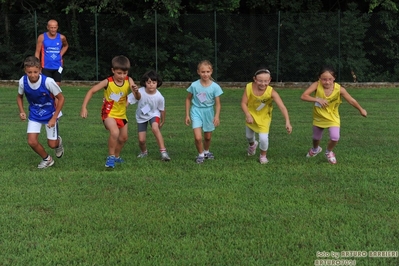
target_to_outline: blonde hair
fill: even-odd
[[[213,68],[213,67],[210,61],[208,60],[204,60],[200,61],[197,67],[198,70],[202,65],[206,65],[210,67],[212,70]]]
[[[208,60],[203,60],[199,62],[197,68],[197,70],[199,70],[201,66],[206,65],[204,66],[209,66],[211,69],[212,71],[213,69],[212,63]],[[211,75],[210,79],[213,81],[215,81],[213,77]]]

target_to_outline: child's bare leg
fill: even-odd
[[[104,122],[104,124],[107,130],[109,130],[110,133],[108,141],[108,145],[109,155],[115,155],[116,150],[118,141],[119,135],[120,132],[115,120],[116,119],[110,118],[106,118]]]
[[[116,143],[115,150],[115,154],[114,152],[115,157],[119,158],[122,149],[126,142],[128,138],[128,124],[125,125],[125,126],[119,129],[119,135]]]
[[[164,140],[160,130],[159,125],[157,122],[153,122],[151,126],[152,126],[152,131],[156,139],[158,145],[160,149],[160,150],[164,150],[165,148]]]
[[[337,145],[338,141],[329,140],[328,144],[327,145],[327,149],[328,151],[332,151],[335,147]]]
[[[39,137],[39,133],[28,133],[28,137],[27,135],[28,140],[28,144],[40,157],[45,158],[46,158],[48,154],[45,150],[43,146],[39,143],[38,139]]]
[[[211,143],[212,132],[204,132],[204,150],[205,150],[209,151]]]
[[[195,145],[199,154],[203,153],[202,135],[202,129],[200,128],[195,128],[193,129],[195,141]]]
[[[313,139],[313,148],[316,149],[319,147],[320,141],[320,140]]]
[[[58,147],[59,145],[59,139],[57,138],[56,140],[52,140],[48,139],[47,142],[48,146],[52,149],[54,149]]]
[[[146,131],[141,131],[143,132],[139,132],[138,135],[139,146],[141,153],[143,153],[147,151],[146,144]]]

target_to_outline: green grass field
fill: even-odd
[[[278,91],[289,111],[293,130],[291,136],[285,132],[283,117],[276,106],[269,136],[268,164],[260,165],[257,156],[247,157],[244,117],[240,107],[242,89],[225,89],[221,99],[222,105],[221,124],[213,134],[211,150],[216,158],[201,165],[195,163],[196,152],[192,130],[184,124],[186,90],[179,88],[160,88],[166,100],[167,120],[162,132],[172,161],[161,162],[154,136],[149,130],[147,136],[149,157],[142,159],[135,158],[139,152],[134,114],[136,106],[129,106],[129,139],[121,155],[127,161],[113,170],[105,170],[108,132],[104,128],[99,117],[102,95],[98,92],[88,105],[89,117],[85,120],[79,117],[80,107],[88,87],[62,87],[66,100],[60,124],[60,134],[64,139],[65,155],[49,169],[36,169],[40,159],[26,143],[26,122],[20,121],[16,102],[17,88],[2,87],[0,107],[4,112],[1,119],[0,182],[1,189],[0,206],[0,265],[316,265],[318,259],[330,259],[344,251],[396,251],[396,258],[382,258],[349,256],[341,259],[350,260],[358,265],[399,265],[399,207],[398,118],[397,89],[349,89],[350,94],[368,111],[368,117],[364,118],[344,100],[341,106],[341,139],[335,150],[338,164],[330,166],[322,154],[310,159],[304,157],[311,145],[312,129],[311,104],[300,101],[301,89],[282,89]],[[325,149],[328,137],[326,131],[321,145]],[[42,130],[41,142],[45,144],[45,134]],[[47,149],[52,156],[54,151]]]

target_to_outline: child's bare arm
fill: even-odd
[[[25,119],[26,121],[26,115],[23,105],[23,95],[19,94],[17,96],[17,103],[19,110],[20,115],[20,119],[24,121]]]
[[[279,108],[284,117],[286,121],[286,126],[285,126],[288,133],[289,135],[292,131],[292,125],[291,127],[288,111],[283,102],[281,98],[278,93],[274,90],[272,92],[272,97],[275,102]]]
[[[133,79],[129,77],[129,81],[131,90],[136,100],[140,100],[141,99],[141,95],[138,89],[139,89],[137,85],[135,83]]]
[[[82,118],[86,118],[88,114],[87,110],[87,106],[90,100],[95,93],[104,88],[108,85],[108,80],[106,79],[102,81],[93,86],[87,93],[83,101],[82,107],[81,108],[81,112],[80,114]]]
[[[347,102],[359,110],[360,114],[365,117],[367,117],[367,111],[361,107],[359,103],[347,92],[345,88],[341,87],[340,90],[341,96],[344,97]]]
[[[164,125],[166,116],[166,112],[165,109],[162,111],[160,111],[161,116],[161,120],[159,126],[161,129],[163,125]]]
[[[215,126],[219,126],[220,124],[220,118],[221,106],[220,97],[218,96],[219,97],[215,97],[215,113],[214,120],[213,122]]]
[[[186,115],[185,120],[185,124],[188,125],[191,123],[190,114],[190,110],[191,102],[193,95],[194,94],[188,93],[187,98],[186,96],[185,107]]]

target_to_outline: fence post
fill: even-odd
[[[157,11],[155,10],[154,18],[155,26],[155,59],[156,71],[158,74],[158,51],[157,53],[158,47],[157,30]]]
[[[341,47],[341,36],[340,31],[341,33],[340,16],[340,10],[338,10],[338,80],[340,83],[341,79]]]
[[[276,75],[276,80],[278,83],[279,79],[279,58],[280,42],[280,28],[281,22],[280,11],[278,11],[278,30],[277,35],[278,33],[277,40],[277,56],[276,60],[277,58]]]
[[[38,29],[37,16],[36,9],[34,12],[34,17],[35,33],[35,42],[37,41],[38,35]]]
[[[218,63],[217,50],[217,14],[215,9],[214,11],[214,47],[215,65],[215,79],[217,82],[218,74],[218,66],[217,61]]]
[[[98,57],[98,25],[97,21],[98,13],[93,14],[95,15],[95,41],[96,57],[96,81],[100,80],[99,79],[99,65],[98,60],[99,62]]]

